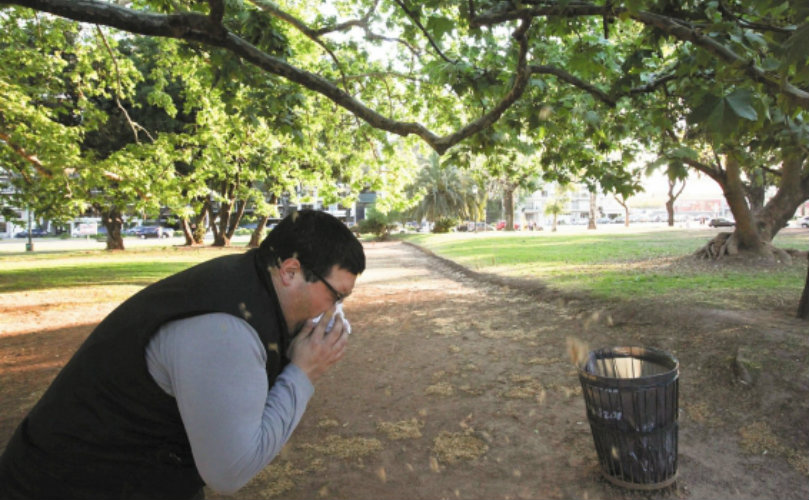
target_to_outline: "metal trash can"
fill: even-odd
[[[604,477],[612,483],[625,488],[651,490],[664,488],[675,482],[677,473],[678,393],[679,361],[670,354],[656,349],[640,347],[615,347],[590,352],[586,360],[578,369],[595,446]]]

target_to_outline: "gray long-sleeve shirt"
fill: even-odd
[[[170,322],[162,326],[147,346],[146,357],[149,372],[160,387],[176,399],[199,473],[208,486],[221,493],[233,493],[244,485],[275,457],[289,438],[300,420],[314,389],[306,374],[293,364],[286,366],[272,387],[268,387],[265,365],[267,354],[256,331],[245,321],[229,314],[213,313]]]

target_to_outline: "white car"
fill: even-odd
[[[806,216],[798,220],[798,225],[803,228],[809,228],[809,216]]]

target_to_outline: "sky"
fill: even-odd
[[[678,199],[687,200],[714,198],[722,198],[723,194],[721,189],[717,183],[708,177],[704,175],[699,176],[693,172],[691,172],[686,182],[686,186],[682,194]],[[665,175],[659,173],[656,173],[646,178],[643,183],[646,191],[645,195],[649,197],[667,197],[668,189],[668,183]]]

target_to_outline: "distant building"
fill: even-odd
[[[515,223],[523,227],[532,223],[538,226],[548,226],[552,224],[553,216],[545,213],[546,207],[556,199],[556,185],[550,185],[534,192],[516,204],[514,212],[515,218]],[[563,211],[557,218],[557,222],[563,224],[582,224],[588,222],[590,211],[590,191],[583,185],[578,185],[565,195],[568,200]],[[599,192],[596,197],[596,219],[615,219],[624,215],[624,209],[612,195],[605,195]]]

